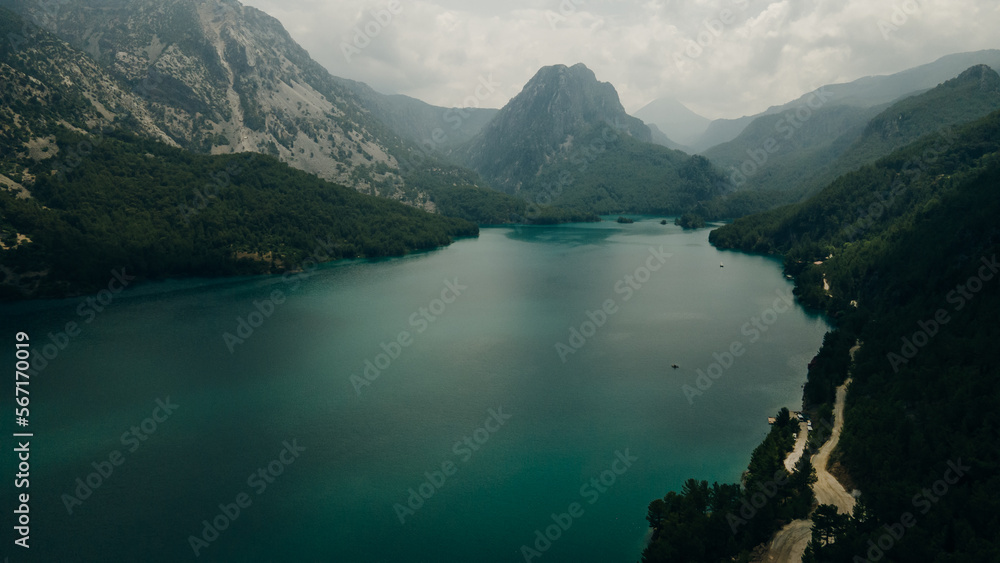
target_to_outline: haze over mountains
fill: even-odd
[[[773,106],[758,114],[736,118],[723,118],[711,120],[698,115],[673,98],[667,97],[657,99],[636,111],[635,115],[649,124],[654,124],[670,139],[700,153],[708,149],[733,140],[757,118],[799,107],[805,103],[818,91],[824,92],[824,99],[835,104],[863,108],[872,107],[894,101],[901,97],[931,88],[956,76],[964,70],[978,64],[985,64],[1000,71],[1000,50],[985,50],[975,52],[950,54],[930,63],[889,75],[864,77],[850,82],[826,85],[789,102]]]
[[[648,124],[654,125],[671,140],[682,145],[690,147],[698,144],[701,137],[706,131],[712,121],[693,112],[673,97],[664,97],[651,102],[635,112],[635,116],[641,119]]]
[[[917,97],[902,107],[890,103],[935,87],[977,64],[1000,66],[1000,50],[958,54],[900,73],[824,87],[755,116],[708,121],[672,99],[656,100],[636,113],[651,122],[650,127],[624,110],[614,86],[601,80],[583,64],[544,66],[504,108],[440,108],[406,96],[380,94],[362,82],[331,76],[306,53],[273,17],[232,0],[134,0],[65,1],[54,7],[40,0],[0,0],[28,21],[10,20],[12,45],[0,74],[21,100],[44,100],[44,107],[11,101],[5,110],[14,126],[4,132],[5,154],[0,181],[24,196],[45,167],[66,168],[60,132],[97,133],[107,126],[198,153],[220,155],[248,151],[271,155],[291,166],[356,190],[480,223],[523,221],[555,222],[593,218],[595,213],[698,213],[707,218],[734,217],[802,198],[844,172],[866,163],[934,128],[972,119],[993,108],[992,77],[983,68],[953,84],[949,92]],[[873,141],[874,131],[883,130],[896,110],[910,118],[888,141]],[[484,100],[495,85],[488,73],[479,80]],[[935,107],[955,107],[935,118]]]
[[[89,55],[97,64],[93,79],[119,91],[113,95],[100,90],[83,92],[103,105],[102,119],[133,121],[135,131],[193,151],[220,154],[251,151],[274,155],[290,165],[366,193],[388,197],[435,210],[440,189],[458,184],[471,188],[489,185],[508,194],[531,197],[586,161],[595,161],[566,189],[543,200],[587,212],[648,211],[684,211],[731,190],[780,188],[785,168],[779,154],[766,171],[727,187],[719,182],[747,159],[746,154],[780,118],[772,117],[810,103],[824,106],[785,150],[808,162],[829,147],[812,146],[809,135],[846,142],[841,136],[863,127],[879,105],[935,86],[975,64],[1000,65],[998,50],[952,55],[909,71],[824,87],[797,100],[771,107],[760,115],[709,121],[667,97],[635,112],[655,126],[651,128],[624,112],[613,85],[602,83],[584,65],[545,67],[502,109],[436,107],[409,97],[384,95],[359,82],[332,76],[307,55],[273,17],[230,0],[188,1],[66,0],[55,9],[40,0],[1,0],[0,5],[12,8]],[[672,171],[684,161],[679,155],[647,146],[650,142],[708,156],[717,170],[679,176]],[[625,153],[635,162],[650,162],[636,168],[638,180],[625,186],[616,170]],[[618,132],[614,146],[597,152],[598,130],[610,123]],[[440,165],[445,161],[475,170],[482,178],[457,169],[442,175]],[[493,88],[488,76],[483,77],[483,88]]]
[[[896,550],[885,560],[1000,561],[997,538],[1000,374],[995,357],[1000,301],[997,290],[1000,198],[1000,50],[953,54],[902,72],[821,87],[756,115],[710,121],[665,97],[629,116],[615,88],[582,63],[544,65],[503,108],[443,108],[407,96],[385,95],[349,78],[334,77],[311,58],[273,17],[232,0],[0,0],[0,299],[61,298],[100,290],[112,269],[126,269],[139,279],[303,272],[312,261],[398,256],[478,235],[480,225],[583,221],[621,214],[679,215],[685,229],[713,220],[735,219],[709,235],[716,247],[782,256],[799,302],[827,315],[834,328],[809,368],[803,407],[818,418],[831,416],[836,389],[851,378],[838,471],[862,492],[854,515],[813,507],[809,455],[789,475],[783,457],[792,441],[787,427],[753,454],[746,481],[714,488],[696,480],[650,505],[647,516],[654,531],[645,562],[750,560],[785,522],[814,518],[808,561],[845,561],[880,544],[889,528]],[[892,528],[915,504],[912,497],[964,458],[972,476],[901,538]],[[757,495],[783,476],[796,477],[739,533],[725,520]],[[495,86],[487,72],[479,85],[485,93]],[[705,276],[733,274],[712,265]],[[820,430],[806,449],[826,439]]]

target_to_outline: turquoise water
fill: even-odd
[[[540,549],[531,561],[637,561],[646,535],[646,504],[690,478],[736,481],[767,429],[766,418],[783,406],[798,407],[807,363],[819,348],[827,324],[796,306],[786,311],[777,296],[792,289],[773,259],[718,251],[707,243],[708,230],[688,232],[647,219],[628,226],[612,223],[522,228],[493,228],[443,249],[392,260],[351,262],[324,267],[301,279],[264,278],[153,283],[125,291],[93,315],[83,298],[4,306],[4,365],[13,365],[13,333],[26,330],[37,353],[71,321],[81,328],[31,381],[31,560],[186,561],[525,561],[522,545]],[[683,389],[715,362],[728,364],[690,402]],[[112,470],[83,502],[68,501],[82,479]],[[1,463],[7,476],[17,472],[7,446]],[[239,317],[260,325],[238,334]],[[5,436],[17,431],[11,416],[3,417]],[[742,354],[729,362],[724,354],[738,342]],[[205,530],[204,520],[216,520],[224,531]],[[559,539],[535,541],[546,529]],[[224,333],[248,338],[227,344]],[[269,316],[254,316],[255,300]],[[14,405],[5,391],[4,413]]]

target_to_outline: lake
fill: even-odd
[[[828,327],[824,318],[787,304],[791,289],[776,259],[719,251],[708,244],[708,229],[688,232],[646,216],[634,224],[601,223],[544,227],[484,228],[479,238],[398,259],[343,262],[295,276],[156,282],[89,297],[3,306],[5,366],[14,366],[14,332],[27,332],[35,354],[51,357],[30,381],[30,425],[25,430],[5,415],[6,433],[32,431],[30,469],[31,560],[441,562],[638,561],[647,531],[646,505],[690,478],[737,482],[753,450],[768,431],[766,419],[782,407],[798,409],[807,366]],[[16,474],[15,457],[5,444],[4,475]],[[3,395],[4,413],[14,406],[10,392]]]

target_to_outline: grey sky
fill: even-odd
[[[280,20],[296,40],[333,74],[365,82],[381,92],[406,94],[440,106],[476,105],[501,108],[542,65],[585,63],[603,81],[614,83],[627,110],[633,112],[657,97],[672,95],[696,112],[711,118],[752,114],[787,101],[823,84],[849,81],[866,75],[891,73],[932,61],[946,54],[1000,47],[1000,4],[992,0],[660,0],[510,0],[502,2],[443,0],[242,0]],[[482,78],[501,84],[492,93],[480,87],[481,100],[474,98]]]

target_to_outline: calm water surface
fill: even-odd
[[[690,478],[735,482],[767,429],[766,418],[782,407],[798,407],[807,363],[819,348],[827,324],[799,308],[773,310],[779,295],[792,289],[774,259],[718,251],[707,243],[708,230],[690,232],[646,218],[638,223],[483,229],[481,236],[429,253],[382,261],[361,261],[327,266],[295,284],[276,278],[148,283],[119,296],[100,313],[90,315],[78,299],[4,306],[4,365],[13,366],[13,333],[28,331],[37,352],[70,321],[80,323],[81,330],[31,382],[31,560],[181,561],[514,562],[574,502],[580,510],[534,562],[637,561],[647,529],[646,504]],[[683,389],[718,360],[730,366],[700,395],[689,401]],[[69,500],[89,474],[114,469],[81,503]],[[237,335],[240,317],[260,325],[230,349],[223,334]],[[223,517],[219,504],[231,505],[245,503],[235,518]],[[10,449],[4,445],[4,474],[16,473]],[[730,363],[724,355],[736,342],[745,352]],[[3,417],[4,436],[17,431],[10,416]],[[190,536],[204,540],[196,558]],[[283,303],[262,303],[279,290]],[[255,300],[270,317],[255,316]],[[204,530],[213,519],[226,529]],[[4,413],[14,406],[5,392]]]

